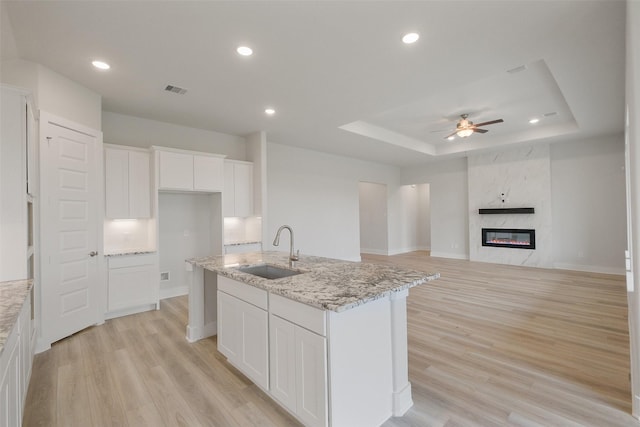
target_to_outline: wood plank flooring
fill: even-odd
[[[429,257],[424,251],[390,257],[363,255],[364,260],[442,273],[438,280],[411,290],[408,304],[409,376],[412,384],[414,405],[404,417],[388,419],[384,427],[428,426],[640,426],[639,422],[630,415],[629,348],[625,284],[622,276],[594,274],[497,265]],[[178,297],[162,301],[160,310],[109,320],[104,325],[92,327],[53,345],[52,349],[36,356],[25,411],[23,426],[298,426],[297,422],[227,362],[217,351],[215,337],[190,344],[184,338],[187,319],[187,297]]]

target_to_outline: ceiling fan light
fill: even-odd
[[[456,132],[456,133],[459,137],[464,138],[468,137],[469,136],[473,133],[473,130],[471,129],[461,129]]]

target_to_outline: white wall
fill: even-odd
[[[458,158],[407,168],[402,171],[402,182],[406,184],[417,183],[428,183],[430,188],[431,232],[431,256],[442,257],[468,259],[468,217],[467,162],[466,158]]]
[[[88,89],[69,79],[39,64],[18,59],[2,61],[0,74],[3,83],[25,88],[33,94],[35,108],[89,127],[98,130],[102,130],[102,117],[101,96],[97,93]]]
[[[285,224],[292,225],[296,239],[296,247],[303,254],[331,257],[348,260],[360,260],[358,182],[363,181],[385,183],[391,188],[398,186],[399,168],[383,165],[272,143],[267,143],[268,183],[268,239],[263,244],[264,249],[277,249],[270,244],[279,226]],[[281,241],[278,250],[289,251],[286,235]],[[390,216],[400,216],[395,212],[402,209],[397,206],[389,206]]]
[[[388,255],[387,198],[387,186],[384,184],[362,182],[358,183],[359,197],[360,253]]]
[[[104,143],[133,146],[143,148],[147,148],[153,145],[222,154],[226,155],[228,159],[246,160],[246,147],[245,138],[213,131],[198,129],[126,115],[104,111],[102,117],[103,125]]]
[[[170,272],[170,281],[160,281],[160,294],[161,298],[187,293],[188,289],[186,279],[185,265],[184,260],[193,257],[209,256],[212,252],[211,241],[209,237],[211,233],[212,211],[212,198],[217,195],[177,193],[166,193],[162,192],[158,194],[159,209],[159,260],[160,272]]]
[[[640,271],[640,124],[637,119],[640,114],[640,1],[627,1],[626,44],[626,99],[628,119],[626,125],[626,163],[628,168],[627,177],[628,189],[627,193],[628,213],[628,235],[630,242],[632,272],[627,277],[629,311],[632,387],[632,412],[635,417],[640,417]]]
[[[588,140],[556,144],[551,147],[553,238],[553,259],[556,267],[577,270],[624,274],[624,251],[626,247],[626,220],[624,158],[624,139],[622,135],[618,135]]]
[[[417,220],[416,233],[417,237],[416,246],[416,250],[431,250],[431,230],[430,185],[428,184],[416,184],[417,192]]]

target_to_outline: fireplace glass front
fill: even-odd
[[[496,229],[482,228],[482,246],[503,247],[525,249],[535,249],[535,230],[529,229]]]

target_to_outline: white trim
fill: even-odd
[[[418,246],[415,246],[411,247],[395,249],[390,250],[388,255],[395,255],[412,252],[419,251],[423,250],[430,251],[430,247]]]
[[[434,252],[432,251],[430,255],[432,257],[447,258],[465,260],[469,260],[469,255],[467,254],[446,253],[444,252]]]
[[[389,255],[388,254],[388,252],[383,250],[367,248],[361,248],[360,251],[361,254],[384,255],[385,256]]]
[[[180,149],[176,148],[160,146],[154,146],[156,145],[148,147],[152,152],[156,152],[161,151],[178,153],[214,157],[223,159],[227,157],[227,155],[214,153],[197,151]]]
[[[568,270],[585,272],[618,275],[625,276],[625,269],[622,267],[618,268],[614,267],[607,267],[601,266],[585,265],[565,263],[554,263],[553,266],[556,269]]]
[[[119,317],[135,314],[148,311],[156,310],[156,304],[148,304],[140,306],[137,307],[124,309],[110,312],[106,313],[104,317],[107,320]]]
[[[159,291],[159,299],[161,300],[165,299],[179,296],[188,295],[189,291],[189,287],[185,285],[183,286],[173,287],[162,289],[162,286]]]

